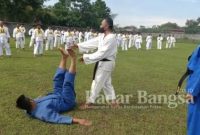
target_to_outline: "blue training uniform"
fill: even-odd
[[[36,108],[30,113],[30,117],[31,116],[37,119],[47,122],[61,124],[71,124],[72,122],[72,117],[68,116],[60,115],[60,113],[68,111],[75,107],[76,103],[75,98],[76,100],[76,95],[74,90],[74,86],[75,74],[67,72],[67,71],[60,68],[58,68],[54,77],[54,91],[43,97],[38,99],[35,99],[36,104]]]
[[[188,108],[187,128],[187,134],[190,135],[200,135],[200,46],[198,46],[198,47],[193,53],[188,63],[188,69],[191,70],[191,75],[190,73],[189,77],[187,81],[186,89],[187,93],[192,94],[194,98],[194,102],[193,103],[189,103]]]

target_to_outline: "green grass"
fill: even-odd
[[[88,110],[82,111],[77,108],[71,112],[65,113],[69,115],[92,120],[94,124],[90,127],[85,127],[77,125],[55,125],[46,123],[27,117],[24,112],[15,107],[15,100],[22,93],[33,98],[43,95],[52,90],[52,79],[60,59],[59,52],[57,51],[48,52],[42,57],[33,58],[32,49],[27,49],[24,51],[15,49],[13,41],[11,42],[13,55],[10,59],[5,57],[0,59],[0,135],[34,135],[38,134],[43,135],[72,135],[88,134],[95,135],[126,135],[157,135],[161,134],[166,135],[182,135],[186,133],[186,105],[179,105],[177,108],[173,109],[168,108],[166,104],[160,104],[161,108],[155,109],[156,108],[138,109],[131,108],[123,109],[104,109]],[[131,49],[127,52],[119,51],[116,64],[116,68],[113,74],[113,84],[117,94],[132,94],[131,105],[137,105],[137,90],[145,90],[150,94],[164,94],[169,95],[174,93],[178,81],[180,77],[184,72],[186,68],[187,58],[196,46],[196,43],[177,43],[176,49],[164,50],[159,51],[155,49],[148,51],[144,50],[136,51],[135,49]],[[77,101],[79,104],[85,102],[85,91],[90,89],[91,80],[93,65],[86,66],[79,63],[76,83]]]

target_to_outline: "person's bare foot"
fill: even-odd
[[[92,121],[87,120],[85,119],[73,118],[72,122],[75,124],[79,124],[85,126],[91,126],[92,125]]]
[[[64,59],[65,58],[66,58],[70,55],[61,47],[58,48],[58,49],[61,53]]]
[[[77,57],[75,52],[71,49],[67,49],[67,51],[70,57],[74,59],[76,59],[76,57]]]

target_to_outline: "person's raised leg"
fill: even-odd
[[[70,49],[68,50],[67,51],[70,56],[71,60],[70,68],[69,66],[69,71],[65,73],[64,81],[63,86],[63,91],[62,93],[63,97],[72,103],[72,106],[75,105],[76,94],[75,93],[74,89],[74,85],[76,70],[76,55],[74,51]]]
[[[59,49],[59,50],[61,54],[61,58],[58,69],[57,70],[54,76],[54,80],[53,78],[54,84],[54,92],[60,92],[61,94],[63,86],[63,85],[65,74],[68,69],[66,69],[67,60],[69,55],[66,53],[64,49],[60,48]]]

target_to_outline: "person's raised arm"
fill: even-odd
[[[93,123],[89,121],[84,119],[75,118],[68,116],[61,115],[58,113],[53,111],[53,112],[50,113],[50,115],[46,115],[42,117],[42,121],[43,120],[47,122],[58,124],[69,124],[67,125],[74,124],[78,124],[86,126],[89,126]],[[48,110],[47,111],[48,113]]]
[[[87,64],[91,64],[101,60],[109,56],[111,51],[114,49],[116,49],[117,43],[116,41],[115,43],[116,39],[117,38],[111,38],[109,39],[105,42],[105,43],[103,48],[92,54],[84,54],[82,60],[83,58],[84,63]]]
[[[92,39],[91,39],[85,42],[80,43],[76,45],[75,45],[79,50],[79,52],[83,53],[94,50],[98,48],[99,41],[99,37],[97,37]]]

